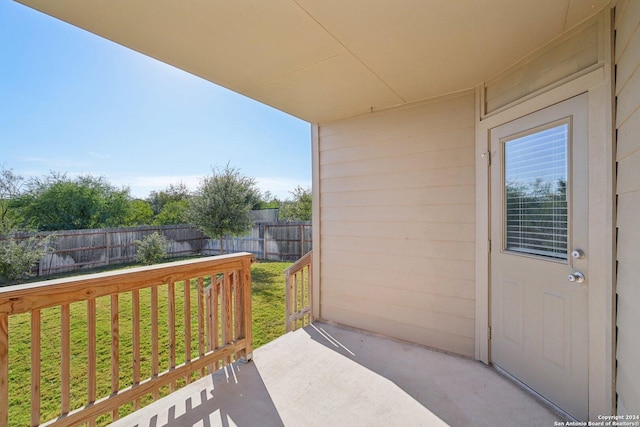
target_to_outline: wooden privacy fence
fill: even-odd
[[[188,225],[170,225],[157,227],[147,226],[121,228],[57,231],[52,243],[55,252],[44,257],[39,263],[37,271],[38,276],[43,277],[76,270],[117,264],[134,262],[137,247],[135,242],[154,232],[164,235],[167,239],[167,256],[171,258],[201,254],[206,255],[217,255],[221,253],[219,240],[210,239],[196,228]],[[225,253],[249,252],[259,259],[286,261],[296,261],[312,248],[312,228],[310,222],[297,222],[285,223],[275,222],[256,224],[248,235],[241,237],[228,237],[223,240]],[[30,234],[24,234],[18,237],[28,238]]]
[[[290,222],[284,223],[277,222],[256,224],[249,235],[238,237],[229,237],[224,239],[224,251],[228,253],[243,251],[252,253],[259,259],[283,261],[295,261],[312,249],[312,227],[311,222]],[[207,254],[220,254],[220,244],[218,240],[209,239],[204,249]]]
[[[312,316],[312,285],[313,281],[312,260],[312,251],[309,252],[288,268],[285,270],[286,288],[285,286],[286,311],[286,315],[285,319],[287,332],[294,330],[309,324],[313,321]]]
[[[237,359],[250,360],[252,350],[251,273],[252,253],[205,258],[15,286],[0,289],[0,426],[21,425],[74,426],[85,422],[90,426],[113,421],[134,409]],[[45,371],[42,362],[57,369]],[[30,389],[30,401],[22,391]]]

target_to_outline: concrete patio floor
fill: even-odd
[[[285,335],[256,350],[253,361],[247,364],[235,363],[182,389],[112,424],[113,427],[238,426],[437,426],[552,426],[563,418],[534,396],[491,368],[479,362],[434,351],[422,347],[316,321],[313,325]]]

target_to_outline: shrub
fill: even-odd
[[[13,284],[34,275],[32,271],[35,266],[45,255],[54,251],[49,245],[52,236],[43,237],[39,236],[32,236],[25,239],[17,239],[14,235],[0,239],[0,275],[8,280]]]
[[[151,234],[144,237],[142,241],[136,239],[135,243],[137,246],[136,261],[149,265],[156,263],[166,256],[166,249],[167,241],[165,237],[157,232]]]

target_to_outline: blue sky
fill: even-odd
[[[255,178],[260,189],[285,199],[296,186],[311,188],[310,127],[307,123],[182,71],[8,0],[0,0],[0,164],[25,177],[42,176],[50,171],[103,176],[114,185],[130,187],[133,197],[145,197],[151,192],[181,181],[194,190],[201,177],[210,174],[212,167],[222,167],[229,162],[243,174]]]

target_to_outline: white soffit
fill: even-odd
[[[19,0],[24,4],[77,26],[255,99],[310,122],[320,123],[357,115],[368,111],[420,100],[471,88],[498,73],[603,8],[608,0],[384,0],[193,0],[186,2],[167,0],[92,1],[86,0]]]

